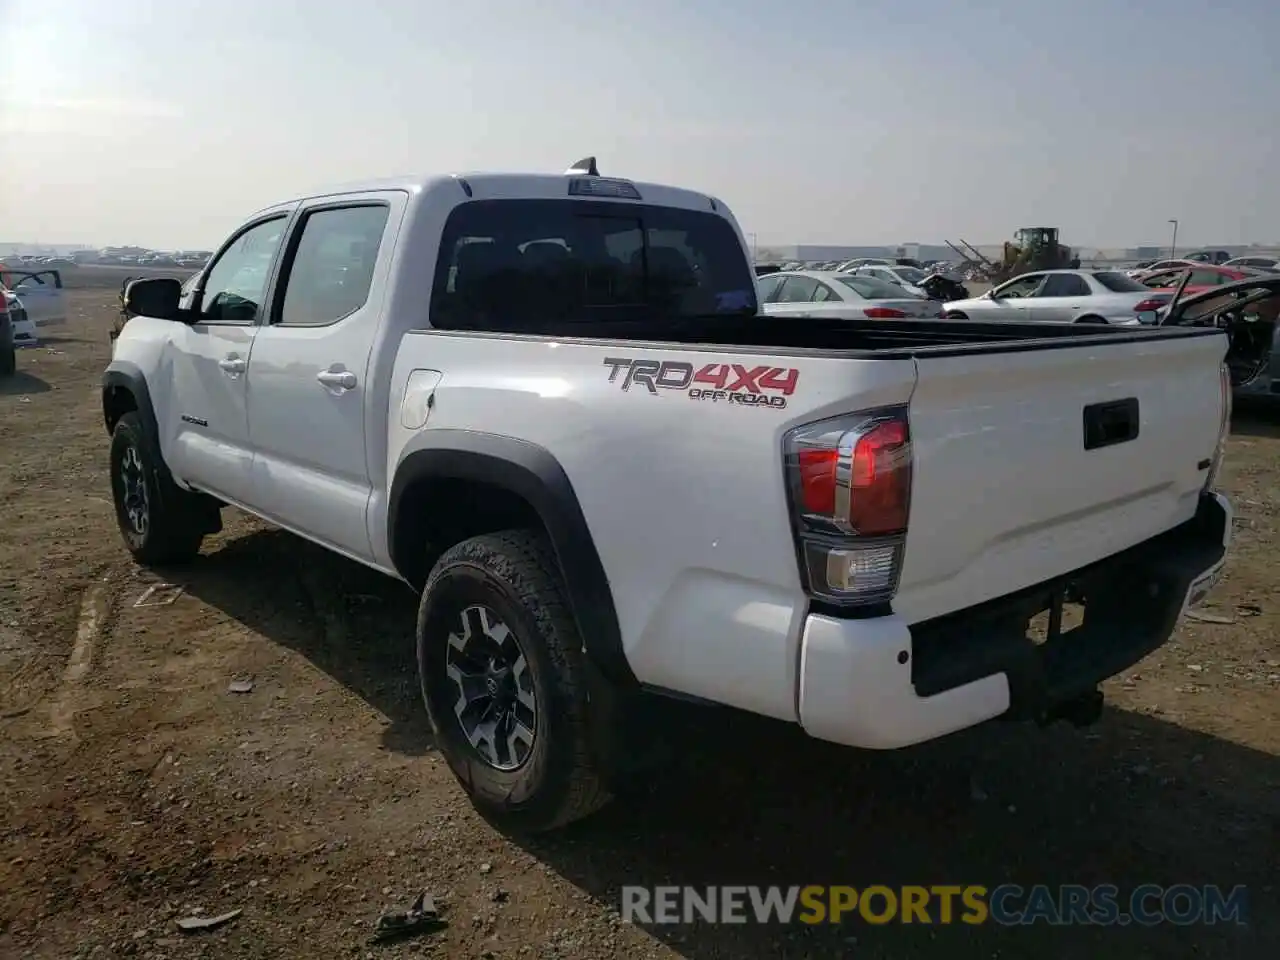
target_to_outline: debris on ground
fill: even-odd
[[[153,606],[169,605],[175,602],[184,591],[184,586],[167,583],[154,583],[145,590],[133,604],[134,608]]]
[[[1199,622],[1214,624],[1222,624],[1227,625],[1235,623],[1235,618],[1197,609],[1188,609],[1185,615],[1187,619]]]
[[[227,692],[239,694],[246,694],[252,692],[255,686],[253,679],[249,678],[240,678],[231,680]]]
[[[447,925],[437,911],[432,898],[423,891],[408,911],[385,913],[378,918],[374,934],[372,938],[373,942],[385,942],[434,932]]]
[[[183,933],[192,933],[208,931],[222,926],[238,918],[242,914],[242,909],[236,909],[213,917],[195,916],[180,919],[175,922],[177,926]]]

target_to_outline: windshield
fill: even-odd
[[[730,221],[714,213],[641,204],[570,200],[483,200],[460,204],[448,218],[437,263],[431,308],[431,325],[443,328],[548,331],[581,322],[616,321],[662,322],[713,315],[755,314],[757,310],[756,277]]]
[[[1097,272],[1092,275],[1094,280],[1111,292],[1142,292],[1149,289],[1141,283],[1120,273],[1110,272]]]
[[[864,299],[872,300],[887,299],[911,299],[911,294],[895,284],[875,278],[863,276],[842,276],[836,278],[843,284],[852,289]]]

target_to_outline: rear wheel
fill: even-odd
[[[1108,321],[1102,317],[1090,315],[1077,319],[1074,323],[1083,324],[1100,324],[1107,325]]]
[[[549,830],[589,815],[609,800],[588,730],[589,698],[581,638],[566,600],[557,563],[546,541],[532,532],[515,530],[471,538],[447,550],[432,571],[422,595],[417,627],[417,651],[421,689],[439,748],[477,810],[506,828],[530,831]]]
[[[129,551],[140,564],[160,566],[187,562],[197,555],[210,518],[202,512],[194,495],[178,487],[161,471],[159,457],[149,439],[136,412],[128,412],[121,417],[113,431],[110,453],[111,484],[119,528]]]

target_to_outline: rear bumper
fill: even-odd
[[[1049,717],[1055,708],[1092,691],[1098,684],[1132,665],[1167,641],[1186,608],[1199,602],[1221,575],[1231,537],[1232,511],[1229,500],[1217,493],[1203,496],[1194,519],[1124,552],[1028,590],[909,627],[897,616],[849,620],[814,614],[807,618],[803,636],[799,691],[800,723],[816,738],[862,748],[889,749],[925,741],[998,717],[1024,719]],[[1029,637],[1028,621],[1043,610],[1063,610],[1064,603],[1080,605],[1084,619],[1075,629],[1058,631],[1051,623],[1047,640]]]

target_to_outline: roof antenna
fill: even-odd
[[[578,161],[564,172],[566,176],[571,175],[600,176],[597,166],[596,157],[590,156]]]

